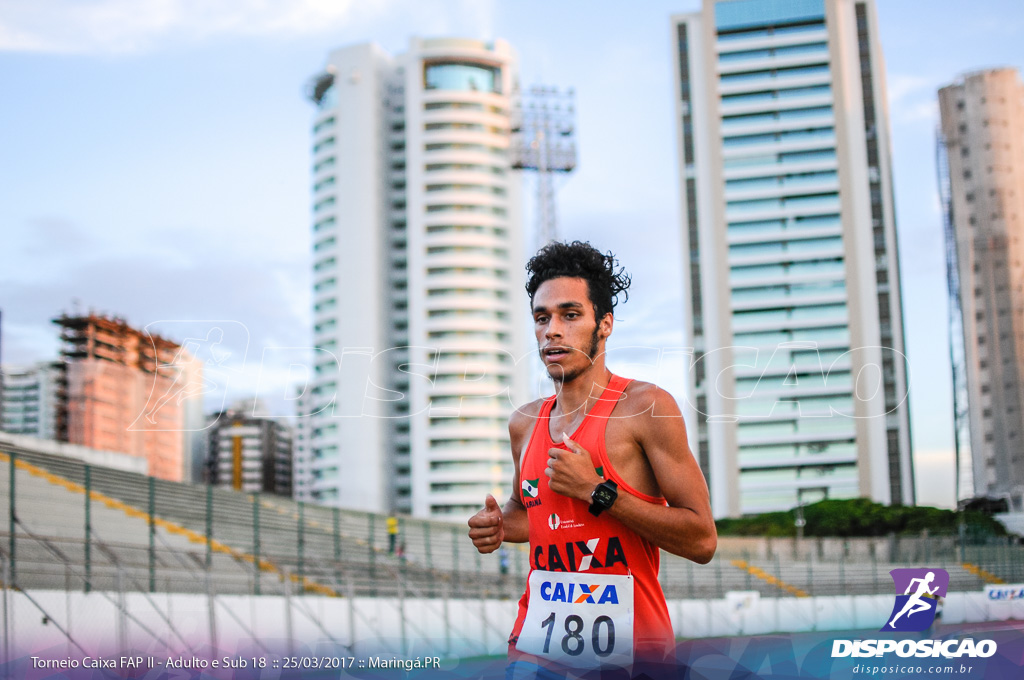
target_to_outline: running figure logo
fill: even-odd
[[[890,570],[897,594],[895,604],[888,620],[881,630],[888,631],[920,632],[926,630],[932,623],[935,617],[938,598],[946,596],[949,582],[949,573],[940,568],[903,568]]]

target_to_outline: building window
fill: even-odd
[[[335,118],[332,116],[321,121],[314,126],[313,131],[315,134],[335,124]]]
[[[474,63],[444,62],[426,63],[424,72],[425,90],[436,90],[473,91],[496,93],[501,94],[501,68]]]
[[[317,143],[313,148],[313,152],[316,153],[331,148],[335,146],[336,141],[334,137],[329,137]]]
[[[332,167],[336,164],[336,160],[334,156],[330,156],[319,162],[313,167],[313,172],[319,172],[322,170]]]

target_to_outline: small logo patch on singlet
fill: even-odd
[[[539,491],[539,478],[534,480],[523,480],[522,485],[522,489],[525,496],[531,498],[537,498]]]
[[[582,527],[583,524],[574,519],[563,519],[557,513],[552,513],[548,519],[548,526],[551,530],[566,529],[572,529]]]
[[[529,508],[541,505],[542,501],[538,498],[539,494],[539,486],[540,478],[532,480],[523,479],[521,485],[524,498],[524,507]]]

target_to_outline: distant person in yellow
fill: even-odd
[[[398,519],[392,515],[387,518],[387,529],[389,541],[389,554],[394,554],[396,549],[396,544],[398,532]]]

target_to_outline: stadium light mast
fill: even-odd
[[[576,168],[576,162],[574,89],[570,88],[564,91],[548,86],[534,86],[516,98],[511,118],[511,164],[514,169],[532,171],[537,173],[537,246],[541,247],[558,238],[554,180],[556,173],[568,174]]]
[[[948,314],[948,334],[952,375],[953,417],[955,465],[955,500],[959,510],[961,502],[974,496],[973,470],[968,403],[967,373],[963,318],[960,296],[960,283],[958,265],[956,235],[953,220],[952,194],[947,156],[947,143],[940,130],[936,130],[936,164],[938,175],[938,185],[942,211],[946,261]]]

